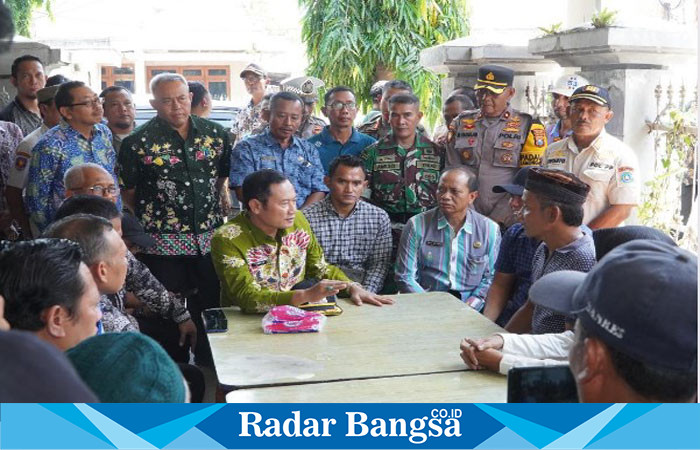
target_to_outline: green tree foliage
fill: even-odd
[[[51,0],[5,0],[6,6],[11,10],[16,33],[26,37],[30,37],[30,29],[33,12],[37,9],[44,8],[51,17]]]
[[[309,61],[308,73],[325,81],[327,86],[348,85],[356,91],[359,103],[365,111],[371,106],[369,91],[374,82],[388,72],[396,79],[402,79],[411,84],[420,100],[429,122],[434,123],[441,115],[440,76],[420,66],[419,55],[421,50],[467,34],[466,0],[298,0],[304,9],[302,35]]]

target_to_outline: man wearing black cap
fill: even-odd
[[[493,192],[510,194],[510,206],[519,221],[508,228],[503,235],[500,248],[495,266],[495,276],[487,295],[485,308],[483,312],[485,316],[500,326],[505,326],[513,315],[527,300],[527,293],[531,283],[531,270],[533,257],[541,241],[527,236],[521,220],[520,212],[523,205],[522,197],[529,168],[519,169],[511,184],[496,185],[492,188]]]
[[[542,154],[546,147],[546,134],[543,125],[537,122],[528,114],[513,109],[509,103],[515,93],[513,86],[514,71],[510,68],[493,65],[486,65],[479,68],[477,83],[475,87],[481,110],[467,111],[462,113],[452,122],[447,142],[446,162],[448,167],[464,165],[478,175],[482,195],[475,201],[475,209],[503,226],[509,226],[518,220],[509,207],[509,197],[504,193],[494,193],[491,188],[498,184],[510,183],[519,167],[540,165]]]
[[[570,271],[562,271],[544,276],[532,286],[531,295],[542,303],[577,315],[574,343],[569,355],[570,367],[576,381],[579,397],[582,402],[619,403],[642,402],[697,402],[697,255],[663,242],[643,240],[636,240],[622,245],[613,250],[588,274]]]
[[[583,213],[582,206],[589,192],[589,187],[571,173],[549,169],[533,168],[528,173],[523,194],[522,215],[526,236],[543,241],[538,247],[532,262],[532,281],[536,280],[545,274],[561,270],[572,270],[588,272],[595,263],[595,248],[591,233],[581,228]],[[564,316],[527,301],[514,315],[506,327],[507,331],[520,333],[531,332],[536,334],[545,333],[556,333],[564,331]]]
[[[573,134],[547,148],[543,160],[543,167],[571,171],[591,187],[590,195],[584,205],[584,222],[592,229],[615,227],[621,224],[629,215],[640,199],[640,178],[637,159],[633,151],[618,139],[606,133],[605,126],[613,117],[609,94],[605,88],[594,85],[586,85],[576,89],[569,100],[571,105],[569,111],[573,129]]]
[[[266,92],[266,88],[269,82],[268,76],[265,70],[257,64],[251,63],[241,71],[240,77],[244,82],[246,90],[251,96],[251,100],[248,104],[237,116],[232,123],[231,132],[235,137],[235,141],[238,142],[250,135],[253,130],[260,128],[263,124],[261,117],[261,101]]]
[[[10,167],[5,192],[7,203],[13,218],[20,226],[23,235],[27,240],[38,233],[36,226],[32,227],[25,209],[24,198],[24,191],[27,185],[29,166],[33,153],[34,146],[45,133],[60,122],[60,115],[53,99],[60,86],[54,85],[40,89],[37,93],[38,106],[43,122],[41,126],[26,136],[19,144],[16,149],[14,162]]]

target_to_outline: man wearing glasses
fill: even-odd
[[[637,158],[632,149],[616,138],[605,132],[605,125],[614,117],[608,92],[603,86],[587,85],[577,88],[569,99],[570,103],[569,115],[572,125],[573,134],[547,148],[543,161],[544,167],[572,172],[591,187],[591,191],[584,205],[584,215],[583,222],[592,229],[616,227],[627,218],[640,199],[640,184]]]
[[[479,68],[477,82],[475,88],[480,110],[466,111],[460,114],[449,126],[446,155],[447,167],[465,166],[478,176],[480,196],[473,202],[476,211],[492,219],[505,228],[518,221],[509,204],[509,196],[505,193],[496,193],[491,189],[496,185],[509,184],[520,167],[539,166],[542,154],[547,147],[546,134],[543,125],[536,121],[528,114],[516,110],[509,104],[515,93],[513,85],[514,71],[506,67],[494,65],[486,65]]]
[[[64,121],[44,134],[34,147],[28,178],[26,197],[27,208],[31,219],[40,232],[52,221],[56,211],[65,197],[64,175],[70,167],[85,163],[94,163],[104,168],[116,180],[115,170],[116,156],[112,143],[112,134],[107,126],[101,123],[103,112],[102,104],[96,93],[81,81],[71,81],[60,85],[54,99],[55,105]],[[117,205],[121,208],[121,202]]]
[[[326,175],[328,175],[330,164],[336,158],[342,155],[358,155],[368,146],[375,142],[375,139],[356,130],[353,126],[357,113],[356,99],[353,90],[344,86],[338,86],[327,91],[324,97],[324,106],[321,110],[331,123],[324,127],[320,133],[310,138],[309,142],[318,148],[319,156]]]
[[[251,100],[247,106],[240,112],[232,124],[231,132],[235,137],[235,142],[239,142],[248,136],[252,134],[252,131],[264,126],[264,122],[261,115],[262,109],[262,100],[266,93],[266,89],[269,79],[265,70],[257,64],[251,63],[240,73],[240,77],[244,82],[246,90],[251,96]]]

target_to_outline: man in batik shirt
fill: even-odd
[[[251,100],[245,108],[241,110],[232,124],[231,132],[235,137],[235,141],[239,142],[253,133],[253,131],[264,127],[265,123],[262,117],[262,100],[266,93],[266,89],[269,79],[264,69],[257,64],[251,63],[240,73],[240,77],[244,82],[246,90],[251,96]]]
[[[360,283],[353,282],[338,268],[325,262],[323,252],[303,214],[296,207],[296,195],[293,185],[285,175],[272,169],[263,169],[247,176],[242,185],[243,204],[245,211],[217,230],[212,240],[212,258],[222,285],[223,303],[227,305],[236,304],[247,313],[264,312],[277,305],[289,304],[294,306],[321,301],[327,297],[344,291],[355,304],[370,303],[378,306],[394,303],[390,298],[376,295],[365,290]],[[306,279],[313,279],[315,284],[305,289],[293,289]]]
[[[222,126],[208,120],[191,115],[191,95],[186,80],[179,74],[163,73],[151,80],[152,104],[158,115],[137,129],[123,141],[119,155],[120,173],[123,184],[122,196],[149,234],[155,239],[156,245],[138,256],[169,291],[187,295],[189,309],[199,331],[195,353],[198,361],[205,365],[213,364],[208,348],[201,318],[201,310],[219,306],[219,287],[210,258],[210,241],[214,230],[224,222],[219,202],[228,196],[224,183],[230,164],[230,147],[228,134]]]

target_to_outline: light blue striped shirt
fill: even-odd
[[[469,208],[464,225],[454,232],[438,207],[415,216],[411,218],[404,228],[399,247],[396,269],[396,280],[401,292],[447,291],[451,290],[460,292],[462,302],[472,297],[484,299],[493,279],[501,239],[498,225],[493,221]]]

